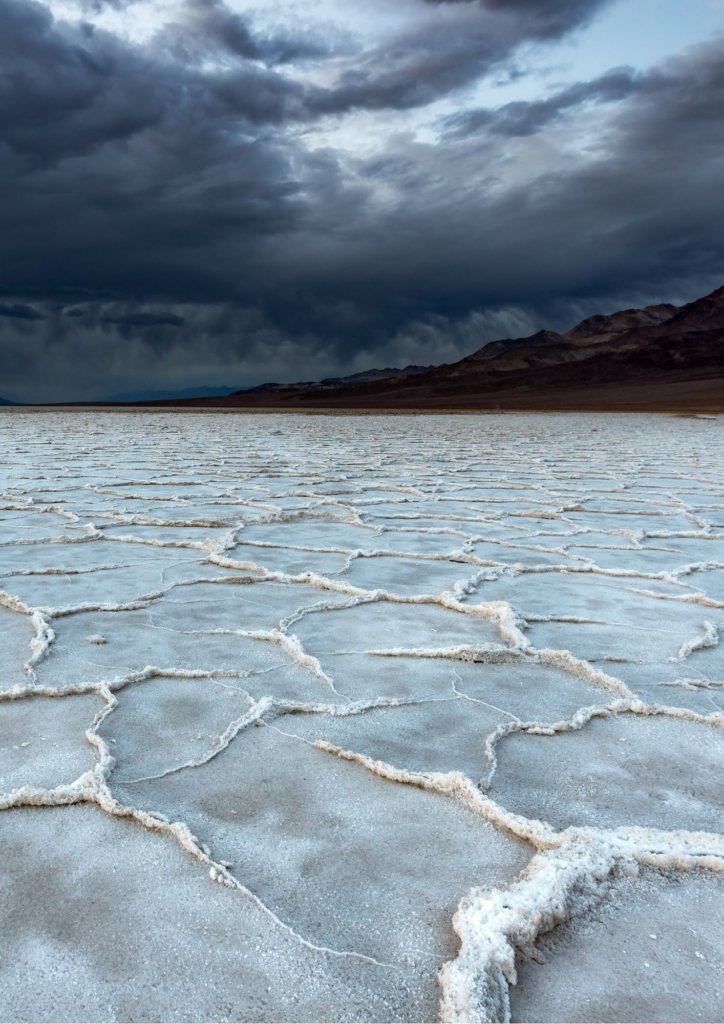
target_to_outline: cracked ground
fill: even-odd
[[[724,712],[724,422],[721,418],[630,415],[313,416],[12,411],[0,415],[0,1017],[8,1021],[274,1021],[721,1020],[724,963],[722,765]]]

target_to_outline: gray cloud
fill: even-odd
[[[45,315],[32,306],[22,303],[4,303],[0,302],[0,317],[11,318],[31,321],[45,319]]]
[[[608,0],[424,0],[428,5],[437,6],[458,4],[468,6],[477,6],[489,11],[503,12],[518,19],[524,19],[528,32],[537,36],[556,35],[562,34],[589,21]]]
[[[506,2],[495,0],[423,0],[426,6],[456,8],[455,14],[442,20],[430,19],[422,21],[418,29],[397,37],[355,60],[352,67],[343,71],[334,87],[310,97],[310,109],[324,113],[337,113],[351,109],[407,109],[424,105],[479,78],[509,62],[521,44],[558,39],[590,20],[609,0],[546,0],[542,3]]]
[[[311,33],[300,26],[294,32],[281,30],[261,33],[253,29],[248,20],[221,0],[186,0],[179,11],[179,20],[165,27],[156,40],[187,58],[212,53],[263,62],[268,65],[288,64],[331,57],[338,39],[327,39],[320,33]]]
[[[165,312],[161,313],[148,311],[136,311],[119,315],[109,313],[104,315],[102,322],[129,328],[142,328],[162,326],[178,327],[184,324],[184,318],[173,313]]]
[[[646,77],[637,75],[632,68],[614,68],[593,81],[576,83],[543,100],[512,102],[495,109],[471,109],[445,118],[443,122],[444,133],[450,137],[461,137],[481,131],[511,136],[531,135],[559,120],[571,111],[584,105],[614,102],[626,99],[644,84]]]

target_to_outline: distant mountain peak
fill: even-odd
[[[680,308],[670,324],[681,330],[701,330],[721,326],[724,322],[724,284],[707,295]]]
[[[678,312],[678,307],[671,304],[659,304],[645,307],[639,309],[631,308],[607,315],[597,314],[586,318],[570,330],[566,332],[564,336],[572,339],[589,338],[604,334],[608,334],[639,327],[657,326],[665,322]]]

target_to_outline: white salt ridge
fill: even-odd
[[[697,651],[717,646],[719,642],[719,637],[720,627],[708,621],[703,624],[703,629],[702,634],[684,643],[681,647],[677,655],[669,659],[672,661],[683,661]]]
[[[623,831],[606,835],[572,834],[557,848],[540,853],[508,890],[472,890],[462,901],[452,923],[462,943],[457,960],[447,963],[439,974],[441,987],[440,1020],[455,1022],[510,1021],[509,986],[516,983],[516,950],[531,948],[539,936],[591,907],[616,871],[633,875],[643,864],[663,869],[724,871],[724,850],[720,837],[693,833],[666,833],[630,837]]]
[[[399,979],[416,957],[420,993],[439,969],[441,1020],[507,1020],[518,965],[544,932],[571,919],[586,920],[597,899],[616,899],[615,879],[648,866],[679,873],[723,870],[724,838],[695,824],[718,821],[709,786],[686,789],[639,820],[636,787],[607,780],[606,772],[633,762],[642,793],[659,785],[662,760],[650,738],[683,728],[691,748],[713,759],[711,738],[724,726],[719,638],[724,626],[722,491],[721,421],[587,416],[503,417],[270,417],[144,414],[103,418],[103,442],[95,445],[97,414],[3,414],[6,458],[0,468],[0,697],[18,741],[5,743],[9,771],[0,809],[88,804],[172,840],[204,869],[206,882],[230,891],[229,916],[258,912],[304,954],[350,959],[378,970],[380,992],[397,1019],[432,1017],[436,1006],[403,997]],[[390,783],[461,808],[509,850],[508,882],[462,884],[453,921],[460,950],[424,939],[424,885],[378,911],[370,936],[407,912],[410,932],[368,944],[343,911],[368,912],[347,889],[333,826],[329,835],[310,821],[328,895],[314,903],[315,868],[306,876],[305,835],[286,830],[278,780],[253,821],[256,850],[289,844],[272,877],[223,849],[224,837],[243,836],[243,818],[213,830],[225,817],[224,760],[256,749],[264,732],[285,743],[285,769],[294,778],[294,750],[335,755],[336,772],[365,772],[382,787],[349,788],[382,807]],[[586,820],[558,764],[563,743],[571,765],[592,774]],[[352,802],[343,812],[380,858],[386,839],[363,833],[373,805]],[[526,766],[537,764],[547,797],[527,805]],[[173,794],[188,794],[188,812],[211,831],[198,837],[173,805]],[[323,809],[328,776],[321,770],[304,784],[318,787],[313,806]],[[616,727],[621,757],[603,754],[602,731]],[[335,1019],[371,1019],[362,1005],[350,1012],[343,1002],[333,1008]],[[676,776],[695,784],[696,757]],[[52,720],[59,723],[55,746],[42,743]],[[521,842],[534,856],[519,877]],[[85,703],[90,707],[83,737],[75,727]],[[661,470],[661,429],[667,430],[666,471]],[[248,764],[265,789],[265,764]],[[167,1012],[178,1013],[169,981]],[[435,872],[434,852],[418,870]]]

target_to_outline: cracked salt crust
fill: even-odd
[[[637,993],[630,1012],[643,1019],[705,1019],[714,999],[715,924],[683,946],[672,940],[718,891],[724,859],[718,778],[721,773],[724,515],[722,422],[641,416],[289,417],[5,413],[0,420],[6,454],[0,464],[0,783],[3,929],[16,943],[0,957],[0,1015],[5,1019],[412,1020],[605,1019],[597,978],[613,977],[620,947]],[[84,894],[70,919],[59,911],[71,891]],[[604,993],[627,1019],[613,980]],[[29,996],[27,972],[46,981]]]

